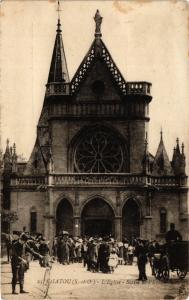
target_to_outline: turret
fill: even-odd
[[[163,138],[163,133],[161,129],[160,136],[160,141],[155,157],[153,165],[153,175],[157,175],[156,176],[160,175],[164,176],[169,175],[173,175],[173,171],[164,145]]]
[[[177,137],[176,143],[176,147],[174,147],[173,154],[172,163],[172,167],[174,171],[175,175],[186,175],[185,170],[186,163],[185,161],[184,144],[183,142],[181,146],[181,152],[180,149],[179,140]]]
[[[9,139],[7,139],[6,144],[6,149],[3,157],[4,167],[4,172],[8,172],[7,171],[11,172],[12,168],[12,150],[10,146],[9,148]]]

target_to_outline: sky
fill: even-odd
[[[184,142],[186,155],[189,161],[189,88],[188,80],[189,76],[188,14],[189,10],[186,1],[151,1],[147,0],[133,1],[93,1],[66,0],[60,1],[61,7],[60,15],[64,45],[70,78],[72,78],[79,65],[94,39],[95,24],[93,18],[98,8],[103,18],[102,28],[102,38],[117,66],[127,81],[148,81],[152,83],[152,92],[153,99],[150,105],[149,150],[154,155],[159,144],[161,127],[163,131],[164,142],[170,159],[176,142],[176,138],[179,137],[180,142]],[[18,1],[5,0],[1,3],[0,20],[1,35],[0,56],[0,105],[1,113],[0,117],[1,147],[4,151],[6,144],[6,139],[9,138],[10,144],[17,143],[17,153],[28,159],[32,150],[36,136],[36,128],[44,99],[45,91],[56,32],[57,16],[57,1],[52,0]]]

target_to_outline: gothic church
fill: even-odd
[[[69,77],[62,37],[60,19],[57,25],[56,36],[42,111],[37,126],[37,137],[32,153],[27,163],[19,161],[15,146],[9,147],[9,140],[3,157],[3,164],[1,169],[3,184],[3,209],[17,212],[18,220],[11,225],[11,230],[22,230],[24,225],[29,232],[41,232],[49,239],[64,229],[74,236],[113,235],[118,241],[123,238],[140,237],[146,239],[163,238],[170,222],[174,222],[177,229],[183,234],[183,239],[187,239],[188,217],[187,195],[188,191],[185,169],[185,162],[184,145],[180,146],[177,139],[172,158],[169,162],[161,131],[159,146],[154,157],[149,151],[148,146],[149,106],[152,100],[151,91],[151,82],[129,82],[124,79],[102,39],[101,29],[102,17],[97,9],[95,17],[95,36],[90,48],[71,81]]]

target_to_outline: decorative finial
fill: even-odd
[[[177,137],[176,142],[179,147],[179,138],[178,139]]]
[[[181,147],[182,149],[182,154],[184,154],[184,143],[183,142]]]
[[[6,140],[7,147],[9,147],[9,139]]]
[[[16,152],[16,145],[17,144],[13,143],[13,153],[15,156]]]
[[[163,133],[162,128],[161,126],[160,137],[161,142],[163,139]]]
[[[103,19],[100,14],[99,11],[100,10],[97,10],[95,15],[94,18],[96,24],[95,33],[95,37],[100,37],[102,36],[101,31],[101,27],[102,19]]]
[[[146,131],[145,135],[145,139],[144,143],[145,147],[145,154],[147,152],[148,146],[148,136]]]
[[[60,13],[61,9],[60,8],[60,4],[59,0],[58,1],[58,8],[57,6],[58,18],[57,29],[57,33],[61,33],[61,28],[60,17]]]

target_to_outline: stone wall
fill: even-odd
[[[26,231],[30,231],[30,213],[32,209],[36,209],[37,215],[37,232],[44,232],[44,219],[45,209],[44,211],[45,205],[45,193],[37,191],[36,192],[32,191],[12,191],[11,196],[11,209],[12,211],[16,211],[18,214],[18,221],[12,224],[11,229],[11,231],[15,230],[18,231],[22,231],[24,225],[25,227],[26,225]]]

